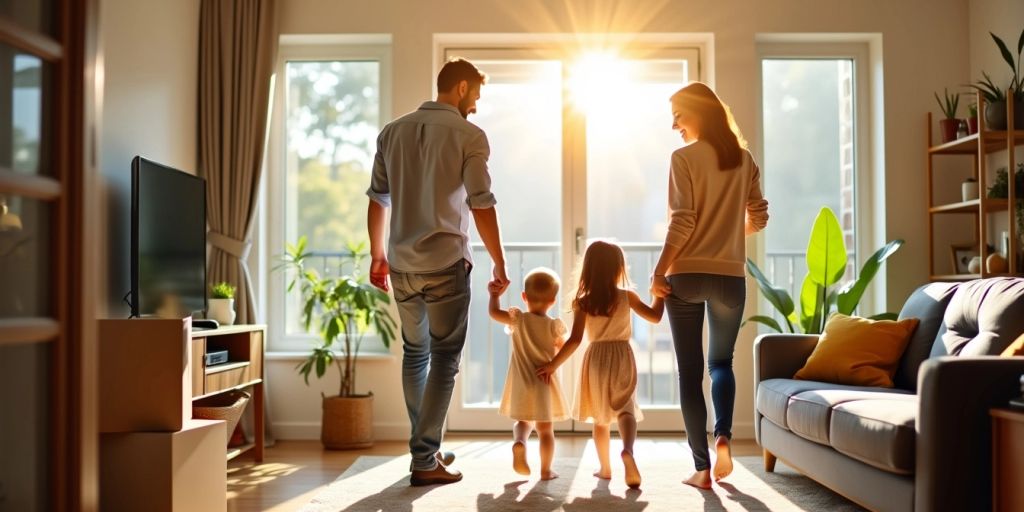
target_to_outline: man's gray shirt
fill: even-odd
[[[390,233],[388,255],[390,267],[396,271],[425,273],[445,269],[463,258],[472,261],[469,239],[470,209],[485,209],[496,205],[487,166],[489,147],[484,131],[466,120],[454,106],[427,100],[416,110],[387,124],[378,137],[370,188],[366,191],[371,200],[391,209]]]

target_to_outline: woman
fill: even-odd
[[[673,119],[672,128],[678,131],[687,145],[672,153],[669,182],[670,223],[664,246],[652,278],[651,294],[665,298],[680,375],[680,394],[688,442],[693,454],[696,472],[683,483],[710,490],[713,475],[716,482],[732,472],[730,445],[735,387],[732,365],[734,348],[742,316],[745,297],[745,236],[761,230],[767,225],[767,202],[762,196],[759,172],[727,107],[707,85],[694,81],[670,97]],[[707,412],[702,389],[703,367],[702,337],[705,307],[710,320],[708,361],[715,418],[716,460],[712,476],[706,430]]]

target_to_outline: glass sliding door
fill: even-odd
[[[682,144],[671,126],[669,96],[697,75],[697,49],[664,50],[636,55],[579,54],[546,48],[489,50],[451,49],[445,54],[467,57],[491,77],[478,103],[478,113],[468,119],[485,130],[491,145],[491,167],[511,285],[502,299],[503,306],[526,307],[520,296],[523,275],[536,266],[550,267],[562,277],[562,298],[551,313],[570,323],[569,302],[575,291],[574,273],[589,239],[612,238],[626,250],[632,284],[647,301],[649,277],[665,234],[667,186],[670,153]],[[469,337],[449,417],[450,430],[507,430],[511,422],[498,414],[510,352],[510,336],[487,316],[486,282],[490,279],[490,258],[479,243],[476,248]],[[676,372],[667,321],[655,327],[634,316],[634,337],[639,376],[638,397],[647,419],[639,425],[644,430],[681,430]],[[567,401],[571,401],[585,344],[562,369],[562,381]],[[588,430],[590,426],[565,422],[558,429]]]

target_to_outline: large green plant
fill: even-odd
[[[1010,49],[1002,39],[990,32],[990,35],[997,46],[1003,59],[1009,66],[1012,73],[1012,78],[1008,88],[1014,96],[1015,101],[1024,101],[1024,64],[1021,60],[1021,55],[1024,50],[1024,29],[1018,39],[1016,59]],[[977,90],[991,103],[1006,100],[1005,90],[995,85],[988,73],[983,72],[983,79],[969,86]]]
[[[827,207],[821,209],[815,221],[809,239],[806,255],[808,272],[803,282],[797,304],[786,290],[771,283],[752,260],[747,260],[747,270],[755,279],[763,295],[781,315],[787,332],[795,333],[797,325],[805,334],[820,334],[829,315],[834,312],[850,315],[854,313],[865,291],[884,261],[898,250],[904,242],[899,239],[889,242],[865,261],[856,279],[837,289],[839,283],[846,271],[848,257],[841,227],[834,213]],[[783,326],[771,316],[755,315],[744,321],[761,323],[778,332],[784,332]],[[896,317],[890,312],[870,317],[876,319],[891,319]]]
[[[321,339],[307,358],[296,367],[308,386],[310,373],[314,372],[318,378],[322,377],[332,363],[337,365],[340,375],[339,397],[355,396],[356,360],[364,335],[372,329],[376,331],[386,348],[395,337],[396,323],[389,311],[390,298],[387,294],[367,282],[360,270],[362,261],[366,258],[365,244],[348,245],[348,255],[353,261],[353,272],[335,278],[321,277],[317,271],[308,267],[306,262],[313,254],[307,251],[307,239],[303,235],[295,245],[287,244],[282,266],[294,272],[288,287],[289,294],[298,283],[303,302],[302,321],[307,331],[315,321],[319,327]]]

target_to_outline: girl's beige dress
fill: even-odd
[[[499,413],[516,420],[529,421],[559,421],[568,419],[568,412],[557,374],[552,376],[551,384],[546,384],[537,377],[536,369],[552,360],[556,352],[554,343],[556,339],[565,337],[567,329],[562,320],[522,311],[517,308],[510,308],[509,312],[512,322],[506,327],[512,338],[512,354],[510,360]]]
[[[584,356],[580,380],[574,402],[573,418],[590,423],[605,424],[615,422],[619,414],[626,412],[631,413],[638,422],[644,418],[636,400],[637,370],[631,342],[631,311],[626,290],[620,290],[618,301],[610,317],[587,315],[585,337],[590,342]]]

